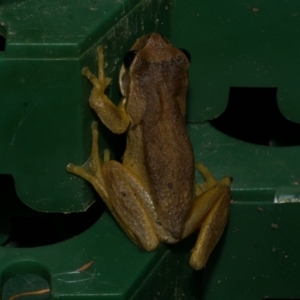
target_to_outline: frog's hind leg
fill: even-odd
[[[184,238],[191,234],[194,231],[200,228],[200,232],[189,262],[194,269],[202,269],[205,265],[212,251],[219,240],[223,232],[226,225],[229,213],[230,201],[231,197],[230,190],[230,184],[231,180],[229,177],[225,177],[222,181],[217,181],[206,167],[201,164],[197,164],[197,169],[202,173],[206,180],[204,184],[200,185],[198,192],[199,195],[196,198],[193,207],[185,225],[183,237]]]
[[[119,218],[125,226],[123,229],[132,240],[139,246],[148,251],[154,250],[160,243],[151,219],[145,206],[145,203],[151,203],[152,201],[149,194],[135,175],[128,169],[117,161],[110,161],[103,166],[103,175],[109,198],[114,209]]]
[[[93,122],[91,127],[92,131],[92,148],[91,155],[87,161],[81,166],[77,166],[71,163],[67,165],[67,171],[83,178],[92,184],[96,191],[101,197],[115,218],[122,228],[126,227],[119,218],[112,205],[108,196],[103,177],[102,169],[104,164],[110,160],[110,155],[109,150],[105,150],[104,154],[104,158],[103,160],[99,157],[99,153],[98,142],[99,133],[97,129],[97,122]]]
[[[104,154],[104,161],[99,158],[97,122],[92,123],[92,131],[93,139],[91,156],[83,166],[76,166],[70,163],[67,167],[67,170],[85,179],[90,182],[101,197],[121,227],[130,238],[134,242],[142,248],[148,251],[154,250],[159,244],[159,240],[151,220],[144,206],[145,202],[151,203],[152,201],[148,193],[137,178],[129,170],[119,163],[115,161],[110,161],[108,149]]]

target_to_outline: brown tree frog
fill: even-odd
[[[66,170],[82,177],[91,183],[104,201],[121,227],[133,242],[149,252],[156,249],[160,242],[174,243],[185,238],[195,231],[201,229],[189,263],[195,269],[204,268],[209,256],[222,234],[228,218],[230,202],[230,177],[217,181],[206,167],[198,162],[196,166],[207,181],[199,186],[194,181],[195,165],[193,151],[187,132],[185,123],[186,95],[188,84],[189,59],[184,52],[172,46],[169,41],[158,34],[152,33],[139,39],[126,55],[120,72],[119,83],[123,98],[118,106],[114,105],[104,93],[111,80],[105,76],[103,46],[98,47],[98,77],[92,74],[88,68],[83,69],[82,74],[88,78],[93,85],[89,102],[103,123],[113,132],[119,134],[127,131],[126,149],[122,163],[110,159],[109,150],[105,151],[103,161],[99,156],[97,122],[92,123],[92,133],[93,139],[91,157],[83,166],[68,165]]]

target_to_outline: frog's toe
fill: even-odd
[[[88,79],[90,76],[90,74],[92,74],[90,71],[88,67],[83,67],[82,72],[81,72],[83,76],[87,77]]]
[[[104,46],[103,45],[99,45],[97,48],[97,51],[98,55],[103,55],[104,50]]]
[[[110,150],[109,149],[105,149],[104,151],[104,155],[103,159],[104,163],[106,163],[110,161]]]
[[[226,176],[220,181],[222,182],[229,186],[230,186],[230,185],[233,180],[234,179],[230,176]]]
[[[69,163],[66,168],[68,172],[72,173],[81,177],[85,177],[86,170],[85,169],[83,166],[79,166],[72,164],[74,163]]]
[[[69,163],[66,167],[67,171],[71,173],[72,173],[75,167],[76,166],[72,163]]]
[[[101,94],[104,93],[104,89],[105,90],[103,82],[96,76],[92,73],[88,67],[84,67],[82,70],[82,75],[86,77],[93,85],[95,88],[101,92]]]
[[[98,129],[98,123],[99,122],[96,121],[92,122],[91,128],[92,130],[93,131]]]

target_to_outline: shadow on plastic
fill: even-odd
[[[93,204],[86,212],[68,214],[52,213],[43,213],[32,210],[21,201],[16,194],[13,176],[0,174],[0,225],[0,245],[5,247],[16,248],[25,248],[43,246],[58,243],[76,236],[90,228],[100,217],[104,209],[103,203],[100,199]]]

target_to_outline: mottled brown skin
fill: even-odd
[[[97,78],[85,67],[83,73],[94,85],[89,102],[103,123],[113,132],[120,133],[127,131],[127,144],[122,164],[109,158],[107,152],[103,162],[98,156],[98,132],[96,123],[92,124],[93,142],[91,158],[81,167],[69,164],[67,170],[90,181],[101,196],[124,231],[138,245],[148,251],[154,250],[160,242],[174,243],[188,236],[195,230],[201,228],[190,262],[193,268],[200,269],[204,266],[211,252],[222,234],[228,218],[230,198],[230,180],[227,176],[221,181],[216,181],[210,172],[201,164],[197,164],[197,169],[205,176],[206,182],[198,187],[195,195],[194,170],[194,157],[192,147],[185,126],[185,111],[189,61],[182,51],[172,46],[170,42],[154,32],[139,39],[132,47],[136,54],[131,64],[127,69],[122,65],[119,81],[123,99],[117,107],[108,99],[104,92],[111,80],[104,75],[104,65],[103,48],[98,49],[98,61],[99,73]]]
[[[128,132],[128,140],[136,131],[136,126],[140,127],[142,143],[142,149],[134,149],[127,147],[125,157],[128,155],[128,151],[143,151],[143,169],[146,168],[145,180],[149,185],[154,204],[160,217],[160,221],[167,232],[176,239],[181,239],[184,223],[191,208],[194,195],[194,158],[191,144],[188,137],[185,124],[185,99],[188,83],[188,71],[189,63],[183,52],[175,48],[159,36],[154,34],[139,40],[131,49],[140,51],[133,62],[127,75],[131,79],[128,88],[128,100],[126,110],[132,121],[132,125]],[[139,116],[135,115],[136,109],[142,103],[143,108]],[[139,175],[140,171],[136,169],[135,173]],[[123,164],[127,164],[125,159]]]

